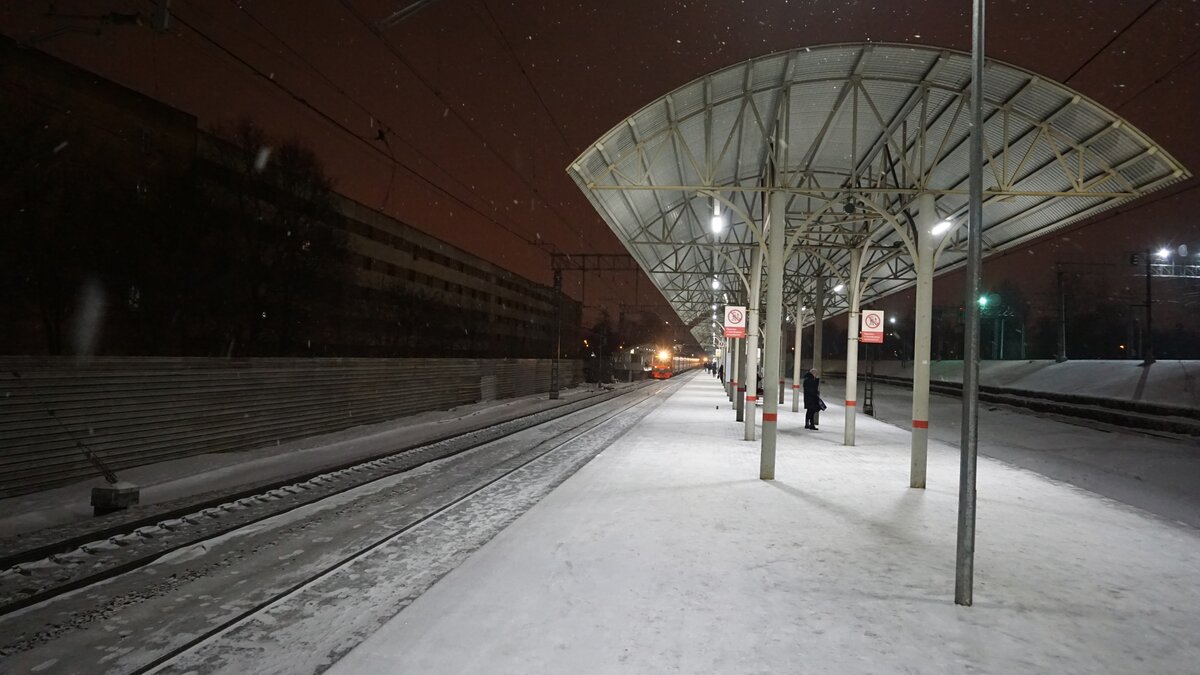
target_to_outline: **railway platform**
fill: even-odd
[[[759,443],[744,441],[720,385],[708,375],[697,373],[648,416],[332,666],[333,673],[526,673],[530,672],[849,673],[920,672],[1184,673],[1200,661],[1200,531],[986,457],[980,456],[974,606],[954,605],[958,449],[931,441],[927,490],[908,488],[909,440],[906,431],[860,415],[855,447],[842,446],[842,409],[831,404],[817,433],[803,429],[803,415],[781,411],[776,481],[758,480]]]

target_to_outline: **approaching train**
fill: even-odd
[[[699,366],[705,361],[701,358],[674,356],[671,351],[666,349],[657,351],[654,355],[653,362],[649,370],[651,377],[655,379],[667,379],[677,372],[683,372]]]

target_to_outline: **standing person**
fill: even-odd
[[[805,373],[802,384],[803,392],[803,400],[806,413],[805,418],[805,429],[818,430],[814,420],[815,414],[821,410],[821,400],[819,394],[819,380],[815,369],[811,369]]]
[[[723,363],[718,366],[718,378],[721,383],[724,384],[725,380],[724,364]]]

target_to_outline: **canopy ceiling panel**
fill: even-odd
[[[704,344],[713,332],[712,304],[745,302],[750,270],[758,249],[767,166],[776,166],[776,188],[788,191],[787,227],[793,246],[787,268],[788,292],[809,295],[817,275],[844,281],[851,247],[863,248],[874,275],[865,283],[864,302],[907,288],[915,278],[911,256],[917,194],[934,194],[939,215],[956,225],[941,243],[938,274],[961,265],[965,258],[964,224],[967,202],[970,66],[968,54],[912,45],[838,44],[767,55],[699,78],[658,99],[615,126],[567,167],[570,175],[679,314]],[[1010,65],[989,60],[984,99],[984,243],[987,254],[1013,247],[1190,176],[1169,154],[1115,114],[1066,87]],[[709,229],[716,199],[727,224],[718,236]],[[845,296],[830,292],[827,307],[832,315],[848,307]]]

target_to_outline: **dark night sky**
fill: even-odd
[[[707,72],[769,52],[833,42],[877,41],[925,44],[969,51],[970,0],[880,1],[726,0],[654,2],[643,0],[441,0],[377,37],[363,26],[411,3],[407,0],[174,0],[177,19],[163,36],[144,26],[104,25],[88,17],[115,11],[151,14],[153,1],[57,0],[55,16],[47,16],[47,2],[6,3],[0,11],[0,31],[18,40],[36,40],[65,27],[74,29],[37,42],[39,48],[196,115],[206,128],[250,115],[278,136],[298,136],[316,149],[342,192],[454,244],[542,283],[551,281],[547,254],[529,241],[547,241],[568,252],[619,252],[624,250],[563,171],[570,161],[608,129],[653,99]],[[1200,6],[1195,0],[992,1],[988,5],[988,55],[1063,82],[1123,116],[1197,174],[1200,170],[1198,65]],[[985,265],[985,281],[1022,278],[1035,295],[1051,287],[1055,259],[1119,261],[1127,250],[1183,243],[1200,249],[1200,192],[1195,179]],[[632,301],[633,281],[628,274],[587,280],[587,305]],[[937,283],[935,303],[955,303],[961,294],[961,275],[950,275]],[[387,131],[388,146],[374,140],[380,127]],[[642,280],[642,303],[655,298]],[[296,97],[344,127],[324,119]]]

